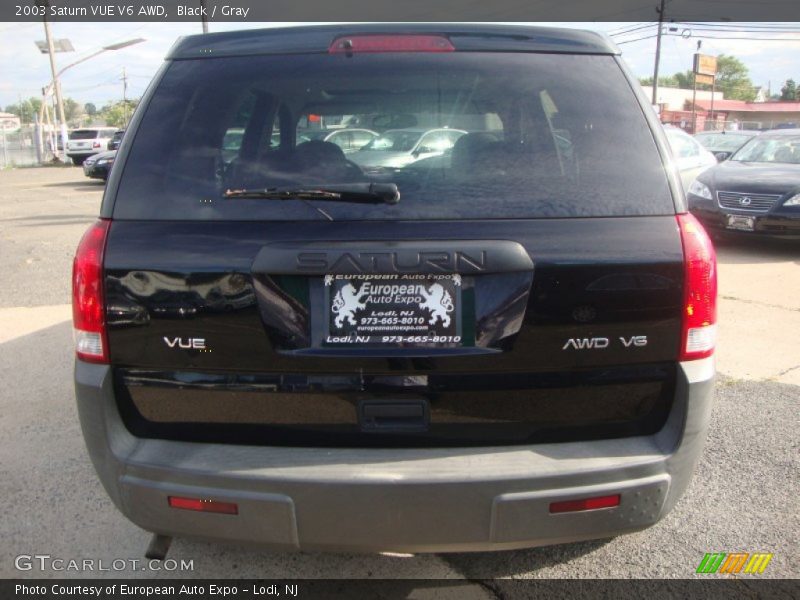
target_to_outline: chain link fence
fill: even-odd
[[[0,128],[0,168],[7,168],[19,166],[27,166],[39,164],[36,147],[36,138],[34,126],[24,126],[11,132]],[[43,158],[47,158],[46,151]]]

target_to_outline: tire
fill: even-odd
[[[83,163],[85,159],[84,157],[79,157],[75,156],[77,157],[71,157],[71,158],[73,165],[77,166],[81,166]]]

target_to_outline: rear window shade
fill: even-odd
[[[174,61],[165,72],[144,114],[122,173],[114,206],[115,219],[238,220],[289,220],[484,219],[648,215],[673,214],[674,208],[662,162],[639,103],[613,56],[459,52],[442,54],[289,55]],[[290,200],[228,199],[223,194],[228,189],[314,188],[356,182],[396,182],[402,198],[397,205]]]

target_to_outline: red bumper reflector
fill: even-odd
[[[620,505],[620,494],[614,495],[583,499],[555,502],[550,504],[550,513],[558,513],[582,511],[591,510],[614,507]]]
[[[438,35],[407,35],[398,34],[394,35],[362,35],[344,36],[336,38],[328,49],[329,54],[342,53],[350,54],[355,53],[404,52],[451,52],[456,50],[448,38]]]
[[[202,499],[170,496],[168,498],[169,506],[173,508],[205,512],[217,513],[234,515],[238,515],[238,508],[237,504],[233,503]]]

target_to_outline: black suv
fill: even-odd
[[[715,253],[702,227],[689,215],[663,131],[613,44],[598,34],[571,30],[477,25],[352,25],[228,32],[179,40],[132,118],[105,191],[100,218],[79,244],[73,274],[77,400],[86,443],[102,483],[118,508],[136,524],[158,535],[152,556],[173,535],[256,542],[284,548],[411,552],[504,549],[616,535],[650,526],[668,513],[686,488],[705,439],[711,404],[716,300]],[[377,133],[369,152],[392,151],[395,130],[458,130],[452,141],[401,165],[373,160],[367,168],[332,142],[300,139],[298,128],[334,129],[348,122]]]
[[[119,130],[115,131],[107,145],[107,150],[111,151],[114,150],[118,150],[125,132],[124,128]]]

